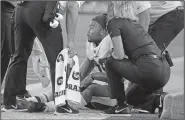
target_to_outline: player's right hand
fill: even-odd
[[[45,10],[42,20],[44,21],[42,22],[48,23],[52,21],[53,20],[54,20],[55,15],[54,11],[55,13],[55,8],[57,4],[57,1],[47,1],[45,6]]]
[[[54,20],[55,15],[53,14],[45,14],[43,17],[43,21],[44,23],[48,23],[52,21],[53,20]]]

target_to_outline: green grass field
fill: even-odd
[[[157,115],[153,114],[145,115],[147,114],[135,114],[130,117],[118,116],[114,116],[108,115],[110,116],[100,115],[98,112],[100,111],[86,110],[81,110],[79,115],[63,115],[55,116],[51,113],[45,114],[47,113],[35,113],[17,112],[11,111],[3,113],[2,114],[2,119],[64,119],[62,120],[69,119],[85,119],[83,120],[92,119],[99,119],[110,120],[114,119],[125,120],[158,120]],[[175,67],[172,67],[172,73],[170,81],[165,87],[164,90],[173,93],[177,93],[181,92],[184,93],[184,58],[183,60],[184,54],[184,30],[181,35],[180,33],[175,39],[173,43],[168,48],[174,60]],[[79,20],[76,31],[75,41],[76,45],[76,50],[78,54],[81,63],[82,61],[85,57],[85,42],[87,38],[86,35],[89,26],[88,26],[92,18],[96,14],[88,15],[82,15],[84,14],[80,15]],[[27,89],[34,95],[41,93],[41,92],[46,90],[47,89],[43,89],[40,83],[40,82],[34,73],[33,73],[31,60],[29,60],[28,66],[27,85],[28,85]],[[184,101],[184,97],[180,97],[178,101],[179,101],[178,105],[173,107],[179,108],[175,112],[178,114],[182,114],[180,115],[182,116],[177,119],[183,120],[185,118],[181,117],[184,115]],[[63,27],[64,43],[66,43],[65,39],[66,41],[65,27]]]

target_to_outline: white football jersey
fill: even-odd
[[[108,34],[100,43],[97,47],[94,43],[90,42],[87,42],[86,45],[86,55],[89,60],[94,60],[95,64],[101,72],[104,72],[104,68],[105,68],[104,64],[100,63],[99,60],[102,59],[109,57],[111,55],[113,48],[112,42],[110,37]]]

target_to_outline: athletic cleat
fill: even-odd
[[[13,110],[17,109],[17,106],[13,105],[3,105],[1,108],[1,112],[5,112],[9,110]]]
[[[100,113],[103,114],[125,114],[130,115],[131,113],[131,108],[127,105],[123,105],[125,106],[116,106],[111,108],[107,110],[105,110],[102,112]]]
[[[73,108],[67,104],[63,106],[60,106],[56,107],[56,113],[65,113],[74,114],[78,114],[79,112],[79,111]]]
[[[28,103],[28,107],[27,111],[30,112],[43,112],[46,108],[46,104],[41,102],[35,102],[29,101]]]
[[[160,101],[159,108],[158,117],[161,119],[170,119],[171,118],[173,113],[172,112],[172,108],[173,98],[171,94],[166,93],[162,93],[160,96]]]

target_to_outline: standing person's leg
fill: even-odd
[[[25,21],[32,30],[33,30],[34,34],[35,35],[36,35],[41,42],[45,51],[48,61],[50,65],[51,73],[51,79],[53,84],[52,84],[54,87],[54,81],[55,81],[54,77],[55,73],[55,64],[56,58],[60,51],[62,50],[63,46],[63,41],[62,37],[61,28],[60,26],[56,28],[51,28],[48,23],[43,22],[43,16],[45,12],[45,8],[46,2],[42,1],[37,1],[33,2],[25,2],[23,6],[24,8],[24,17]],[[53,86],[53,90],[54,92],[54,88]],[[34,15],[34,20],[33,18]]]
[[[184,27],[184,11],[183,9],[179,10],[180,9],[176,9],[164,15],[157,20],[151,25],[149,27],[149,32],[148,32],[159,47],[162,51],[164,49],[162,45],[164,43],[166,47],[170,44],[173,39],[177,36]]]
[[[50,68],[52,87],[53,94],[54,96],[55,82],[55,65],[56,59],[58,55],[61,51],[63,48],[63,40],[61,26],[56,27],[58,28],[53,28],[49,26],[49,23],[47,23],[43,22],[42,18],[45,11],[45,8],[46,2],[42,1],[36,2],[30,2],[28,5],[29,8],[26,10],[31,14],[26,16],[26,19],[29,25],[33,30],[35,34],[38,38],[42,44],[43,47],[46,54],[46,56],[48,60],[49,66],[50,64]],[[34,15],[35,15],[34,19],[32,21],[33,16],[30,15]],[[37,14],[34,13],[37,12]]]
[[[63,48],[63,41],[62,32],[60,27],[56,27],[58,28],[50,28],[47,32],[46,30],[47,35],[43,37],[44,36],[40,36],[40,33],[41,31],[37,29],[37,30],[35,29],[36,32],[35,32],[42,44],[46,54],[50,67],[51,79],[53,95],[54,95],[55,83],[55,65],[56,59],[58,55],[61,51]]]
[[[1,62],[2,60],[1,65],[2,65],[1,68],[1,84],[2,84],[5,74],[6,73],[10,58],[13,53],[13,50],[14,44],[12,43],[14,39],[12,38],[14,38],[13,29],[13,9],[12,7],[12,12],[8,12],[3,10],[1,12],[2,16],[2,20],[1,35]]]
[[[19,6],[16,8],[15,15],[15,52],[13,55],[12,60],[9,66],[9,68],[7,72],[7,75],[5,83],[4,96],[4,102],[5,108],[9,108],[11,105],[15,105],[16,103],[16,95],[20,95],[26,93],[24,92],[28,92],[24,89],[26,89],[26,80],[27,66],[27,62],[32,50],[33,42],[35,36],[33,32],[29,26],[24,22],[23,17],[24,8]]]

